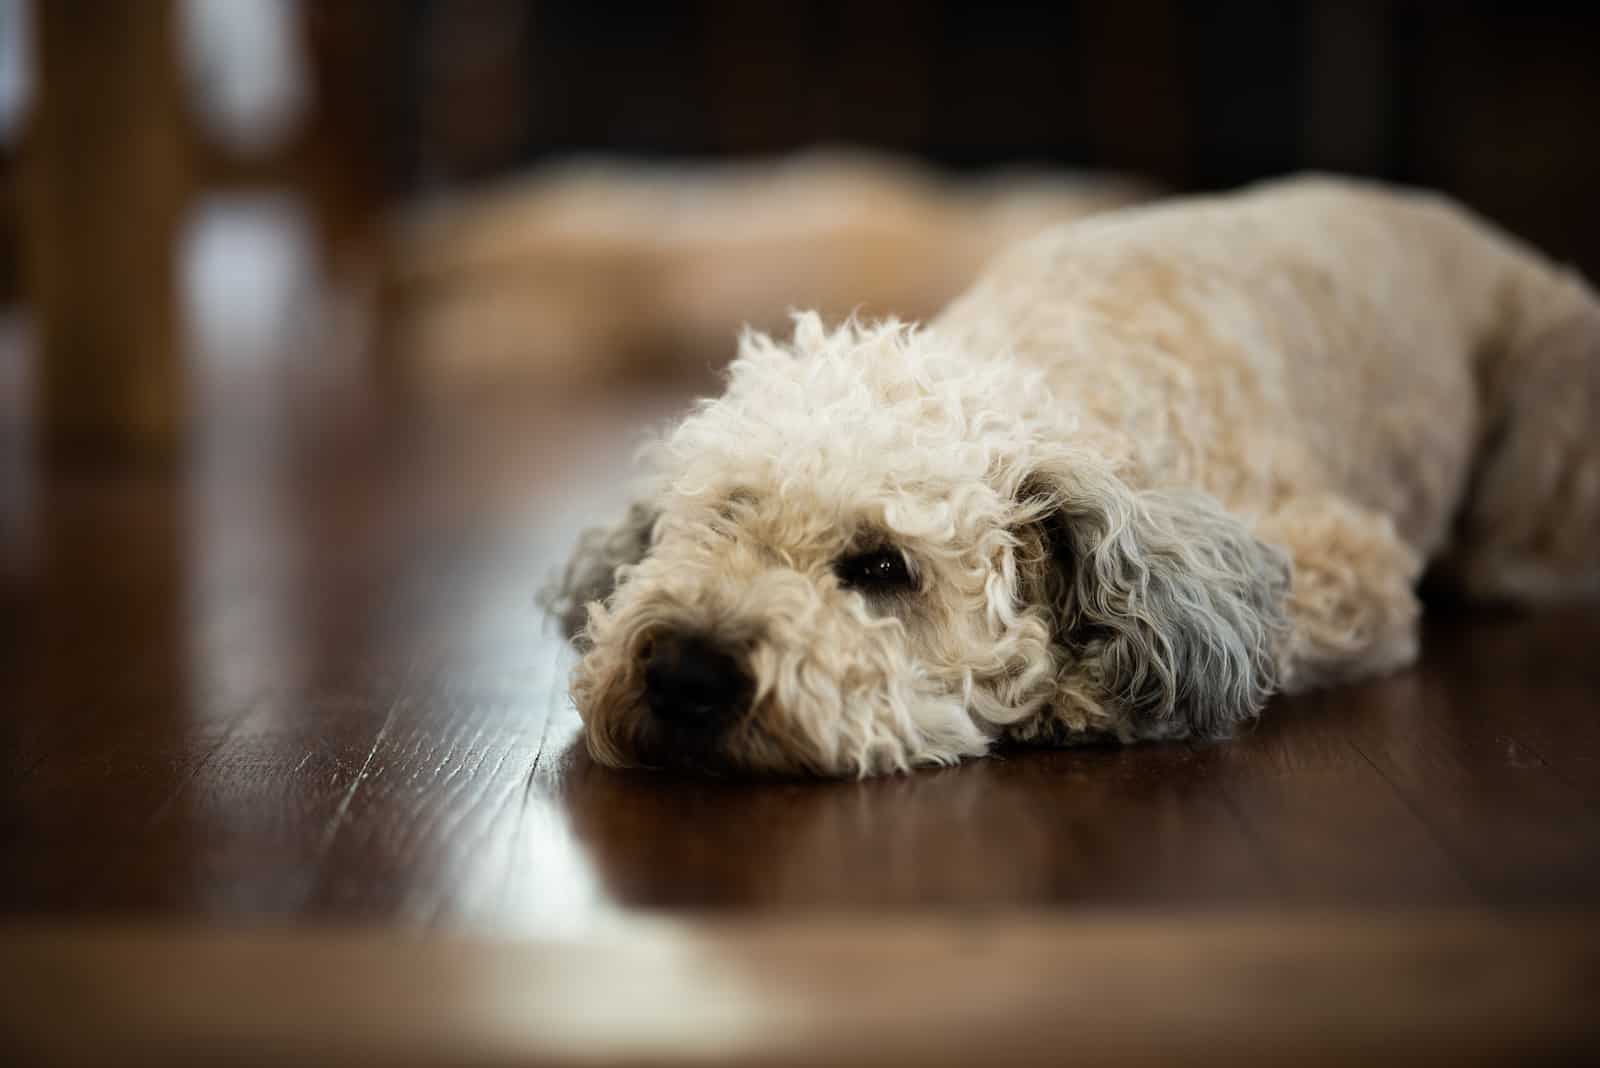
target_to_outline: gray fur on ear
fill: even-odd
[[[1285,554],[1259,540],[1209,496],[1190,492],[1133,491],[1112,475],[1036,478],[1024,487],[1050,550],[1051,565],[1043,583],[1044,596],[1053,609],[1064,658],[1062,684],[1076,692],[1097,694],[1108,705],[1118,732],[1126,738],[1223,737],[1255,717],[1280,680],[1291,567]]]
[[[616,587],[618,568],[638,563],[648,553],[658,512],[653,506],[636,501],[620,521],[610,526],[590,528],[582,534],[560,578],[540,596],[541,604],[560,622],[564,635],[581,649],[588,645],[584,633],[590,604],[607,599]]]

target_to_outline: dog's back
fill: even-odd
[[[1600,403],[1592,366],[1598,362],[1595,297],[1583,284],[1444,198],[1348,180],[1311,177],[1264,184],[1234,195],[1176,200],[1055,229],[1003,254],[937,324],[980,353],[1010,352],[1049,367],[1058,391],[1082,405],[1080,418],[1124,439],[1133,478],[1150,483],[1200,484],[1237,510],[1260,513],[1285,494],[1325,490],[1388,517],[1411,548],[1426,556],[1444,547],[1485,433],[1504,424],[1511,384],[1526,368],[1557,359],[1588,410]],[[1554,333],[1571,349],[1574,334],[1592,334],[1589,354],[1546,355]]]

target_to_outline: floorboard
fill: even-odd
[[[93,927],[66,934],[0,928],[0,950],[31,982],[0,1004],[0,1031],[20,1060],[49,1064],[214,1062],[421,1065],[852,1065],[1085,1064],[1112,1065],[1361,1064],[1394,1060],[1455,1065],[1584,1063],[1600,1038],[1592,1003],[1600,937],[1586,920],[1562,915],[1487,924],[1477,915],[1373,918],[1036,920],[692,922],[636,921],[579,941],[420,940],[367,932],[247,932],[228,935]],[[84,1005],[95,1007],[96,1027],[82,1027]]]

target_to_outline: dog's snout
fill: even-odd
[[[654,637],[644,663],[645,695],[651,712],[661,720],[679,726],[700,729],[714,729],[728,725],[742,713],[749,701],[752,688],[751,680],[734,655],[708,637],[692,634],[665,634]]]

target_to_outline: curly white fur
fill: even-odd
[[[928,328],[850,322],[830,332],[814,314],[798,314],[789,344],[747,333],[723,395],[704,402],[650,450],[650,488],[625,522],[584,541],[554,604],[586,649],[572,682],[592,752],[605,763],[866,774],[981,755],[1000,737],[1047,741],[1222,736],[1257,713],[1270,694],[1394,668],[1414,656],[1417,607],[1411,588],[1425,559],[1440,558],[1478,592],[1559,588],[1600,575],[1596,446],[1528,415],[1528,373],[1553,397],[1560,376],[1577,374],[1579,417],[1600,403],[1600,306],[1587,288],[1444,202],[1352,184],[1301,180],[1233,197],[1172,203],[1066,227],[1016,248]],[[690,629],[735,652],[755,681],[752,707],[709,749],[691,752],[645,708],[641,661],[660,634]],[[1538,513],[1500,520],[1474,497],[1458,530],[1476,455],[1497,509],[1516,505],[1515,471],[1557,438],[1560,470],[1541,479]],[[874,545],[903,553],[915,582],[903,593],[867,595],[840,584],[837,561]]]

